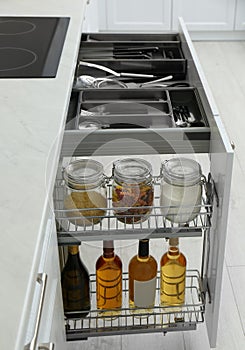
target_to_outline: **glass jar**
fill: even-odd
[[[161,172],[161,187],[160,204],[163,208],[161,209],[162,215],[172,222],[177,223],[186,223],[191,221],[199,214],[201,206],[202,190],[201,176],[202,176],[201,168],[199,163],[191,159],[185,158],[173,158],[162,163]]]
[[[115,207],[114,213],[118,220],[124,223],[129,224],[145,221],[150,214],[153,201],[153,194],[154,192],[152,180],[152,168],[150,163],[142,159],[135,158],[129,158],[116,161],[113,165],[113,173],[112,202],[114,209]]]
[[[80,159],[72,162],[64,169],[63,176],[65,182],[66,188],[65,187],[66,192],[64,200],[64,208],[66,211],[67,218],[75,225],[81,226],[88,225],[93,225],[99,223],[106,214],[107,200],[104,171],[103,166],[101,163],[94,160],[86,159]]]

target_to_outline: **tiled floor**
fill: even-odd
[[[228,135],[235,145],[235,152],[230,207],[230,211],[225,259],[225,265],[219,327],[218,332],[217,349],[232,349],[236,350],[245,348],[245,310],[243,297],[244,297],[243,291],[245,287],[245,256],[244,252],[245,244],[243,221],[245,206],[245,190],[243,184],[245,180],[245,155],[244,148],[245,142],[244,138],[245,124],[244,118],[245,98],[245,42],[196,42],[195,47],[205,74],[217,105]]]
[[[195,47],[202,66],[229,136],[236,146],[235,152],[234,167],[230,206],[230,212],[224,271],[217,344],[216,350],[238,350],[245,349],[245,306],[244,302],[245,276],[245,232],[243,224],[245,207],[245,154],[244,150],[245,140],[245,42],[195,42]],[[137,335],[95,338],[82,343],[74,343],[70,345],[70,349],[75,350],[81,349],[86,350],[98,349],[133,350],[146,350],[151,349],[158,350],[209,350],[209,344],[205,324],[200,324],[197,331],[169,333],[165,336],[159,334]],[[183,242],[183,251],[187,253],[189,264],[194,266],[197,262],[198,256],[194,253],[199,251],[197,239],[192,239],[187,243]],[[120,249],[120,254],[124,255],[124,261],[136,253],[137,245],[136,241],[127,249],[128,257],[124,254],[125,249]],[[157,259],[165,248],[161,240],[152,243]],[[98,249],[95,254],[99,255],[102,250]]]

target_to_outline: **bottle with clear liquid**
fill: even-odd
[[[110,316],[114,316],[119,314],[122,306],[122,264],[121,260],[114,252],[114,246],[113,241],[103,241],[103,254],[98,259],[96,263],[96,288],[97,308],[102,310],[104,315]]]
[[[157,263],[155,259],[149,253],[149,239],[139,240],[138,254],[133,257],[130,261],[129,266],[129,304],[130,308],[149,308],[154,307],[155,303],[156,285],[157,267]]]
[[[79,246],[75,245],[68,247],[68,258],[64,267],[61,274],[61,281],[64,311],[66,318],[78,318],[85,317],[90,309],[91,305],[90,300],[90,286],[89,275],[88,271],[86,267],[81,260],[79,254]]]
[[[160,264],[161,272],[160,300],[161,306],[175,306],[182,305],[185,300],[185,289],[186,267],[186,259],[184,255],[180,251],[178,246],[179,242],[179,238],[170,238],[168,251],[162,256]]]

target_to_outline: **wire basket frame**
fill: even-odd
[[[132,223],[127,223],[125,215],[117,214],[121,211],[134,208],[132,207],[116,207],[116,214],[112,202],[112,180],[109,178],[106,185],[107,189],[107,202],[108,206],[105,208],[96,208],[106,214],[90,216],[85,214],[86,220],[90,220],[91,225],[81,224],[81,215],[86,212],[95,210],[95,208],[84,208],[64,209],[64,201],[66,194],[65,184],[63,180],[57,180],[54,192],[54,202],[59,244],[71,244],[76,240],[90,241],[108,239],[119,240],[136,238],[140,239],[145,238],[154,238],[167,237],[170,235],[179,237],[184,236],[188,237],[193,236],[201,236],[203,229],[210,228],[210,219],[212,211],[212,205],[207,202],[205,187],[206,183],[205,180],[202,185],[204,188],[201,204],[194,207],[181,206],[181,213],[185,216],[189,213],[190,209],[199,213],[194,219],[186,223],[178,224],[166,219],[162,212],[178,210],[178,207],[165,207],[160,205],[160,178],[154,177],[154,206],[137,206],[137,209],[148,210],[148,215],[141,221],[137,220],[140,215],[130,214]]]
[[[67,340],[79,340],[97,336],[143,333],[164,332],[190,330],[196,329],[197,324],[204,322],[205,302],[205,295],[203,291],[201,279],[198,270],[186,270],[185,304],[178,306],[168,306],[163,307],[159,306],[160,296],[160,272],[158,272],[156,293],[155,306],[149,309],[142,309],[138,308],[133,310],[128,307],[128,273],[123,273],[123,307],[118,311],[117,309],[117,315],[112,317],[107,315],[106,312],[114,310],[105,310],[104,315],[101,310],[91,309],[88,315],[83,318],[66,319],[66,330]],[[96,303],[96,285],[95,276],[91,274],[91,290],[92,308]]]

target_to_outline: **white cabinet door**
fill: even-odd
[[[101,30],[128,31],[154,31],[170,29],[171,25],[171,0],[99,0],[99,12],[100,28]]]
[[[49,236],[47,247],[43,246],[46,254],[43,271],[47,274],[47,285],[45,294],[44,303],[39,334],[38,340],[38,344],[43,343],[54,343],[54,349],[65,350],[66,348],[64,324],[63,306],[62,302],[60,278],[60,272],[58,250],[57,236],[55,226],[55,219],[49,219],[47,227],[47,231],[49,231],[48,238]]]
[[[47,348],[53,344],[55,349],[66,350],[63,309],[61,291],[57,239],[54,221],[54,219],[49,219],[47,224],[38,273],[31,309],[30,311],[29,322],[26,335],[26,344],[32,345],[24,349],[34,348],[39,350],[44,348],[44,343]]]
[[[235,29],[238,30],[244,30],[245,28],[245,0],[237,0],[236,18],[235,23]]]
[[[83,24],[82,32],[97,32],[99,29],[99,17],[98,4],[100,0],[90,0],[88,3],[88,5],[86,7],[84,19]]]
[[[183,17],[184,20],[187,26],[188,30],[193,31],[199,31],[208,30],[212,31],[219,30],[234,30],[234,24],[235,10],[236,0],[173,0],[173,29],[178,30],[178,17]],[[240,1],[244,3],[244,0],[240,0]]]

